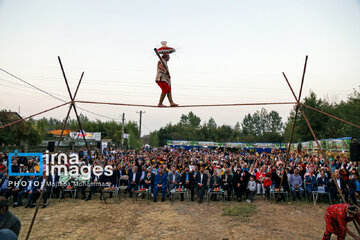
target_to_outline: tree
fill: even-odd
[[[11,144],[11,145],[15,144],[19,145],[21,141],[24,141],[31,145],[35,145],[41,143],[41,138],[38,132],[33,128],[34,122],[31,120],[27,121],[23,121],[9,126],[0,130],[0,144],[4,144],[6,145]],[[0,126],[1,126],[19,119],[18,115],[6,110],[2,110],[0,113]]]
[[[141,148],[142,147],[142,143],[139,134],[139,130],[136,122],[129,121],[126,125],[125,128],[126,132],[129,133],[129,140],[128,138],[129,147],[132,149],[137,149],[137,150]]]
[[[180,124],[189,126],[190,127],[194,129],[199,127],[201,122],[201,119],[192,112],[189,112],[188,115],[185,115],[183,114],[180,119]]]
[[[242,130],[243,140],[253,142],[253,141],[270,142],[278,142],[282,141],[283,123],[281,118],[278,112],[274,111],[269,112],[265,109],[263,107],[260,111],[256,111],[253,115],[249,114],[245,116],[241,124]]]
[[[149,143],[151,147],[155,147],[159,146],[160,142],[159,136],[158,136],[157,132],[154,132],[150,133]]]

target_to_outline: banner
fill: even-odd
[[[239,142],[214,142],[198,141],[194,141],[174,140],[168,140],[166,145],[175,146],[186,146],[207,147],[216,147],[237,148],[270,148],[274,149],[285,148],[285,144],[277,143],[259,143]]]
[[[90,140],[101,141],[101,132],[85,132],[84,130],[84,135],[86,140]],[[83,135],[82,132],[71,132],[69,135],[71,139],[76,140],[81,140],[83,139]]]
[[[328,139],[318,140],[322,148],[323,149],[327,151],[349,151],[350,149],[350,142],[351,138],[349,137],[344,137],[346,138]],[[302,150],[309,151],[315,151],[319,150],[319,147],[315,141],[308,141],[306,142],[301,142],[302,148]],[[293,143],[291,147],[291,151],[297,149],[297,145],[300,143]]]
[[[102,142],[101,144],[102,150],[103,153],[104,149],[108,147],[108,142]]]
[[[219,142],[197,141],[173,140],[168,140],[166,145],[175,146],[183,146],[206,147],[215,147],[238,148],[266,148],[277,149],[281,148],[283,149],[287,148],[288,144],[286,143],[261,143],[239,142]],[[318,140],[324,150],[333,151],[349,151],[350,147],[350,143],[351,137],[347,137],[343,138]],[[306,141],[308,142],[293,143],[290,148],[291,151],[296,151],[300,143],[303,151],[315,151],[319,150],[319,147],[315,141]]]

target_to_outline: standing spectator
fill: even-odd
[[[265,171],[266,167],[264,166],[262,167],[261,167],[259,171],[256,174],[257,195],[264,194],[265,192],[265,190],[263,184],[263,179],[265,176]]]
[[[270,177],[270,173],[267,173],[266,176],[263,181],[263,185],[265,189],[265,195],[267,199],[270,199],[270,189],[272,185],[272,182]]]
[[[253,199],[256,189],[256,183],[254,179],[254,176],[251,176],[247,186],[247,202],[251,202]]]
[[[199,199],[199,203],[201,203],[203,202],[203,198],[205,194],[205,191],[207,183],[208,176],[204,172],[204,166],[201,166],[200,168],[200,172],[196,174],[196,185],[197,195]]]
[[[247,185],[245,185],[245,182],[244,177],[245,173],[240,169],[242,168],[238,168],[236,172],[233,176],[233,185],[236,196],[238,201],[241,201],[242,195],[245,192]]]
[[[227,192],[227,200],[230,201],[231,201],[232,185],[232,175],[229,173],[231,172],[230,168],[227,168],[223,176],[222,177],[221,181],[222,189]]]

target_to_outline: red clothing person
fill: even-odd
[[[332,205],[326,209],[325,214],[326,230],[323,236],[323,240],[330,240],[332,233],[338,236],[338,240],[345,239],[346,234],[349,233],[354,239],[358,239],[355,234],[350,231],[347,227],[347,223],[351,221],[356,217],[357,222],[360,222],[359,216],[356,211],[357,209],[353,206],[349,207],[350,205],[346,203],[336,204]],[[354,209],[354,211],[350,210]]]
[[[161,41],[162,47],[158,49],[158,53],[163,54],[162,57],[162,61],[159,61],[157,65],[157,73],[155,81],[158,84],[162,91],[159,101],[158,106],[161,107],[165,107],[165,105],[163,105],[163,101],[165,98],[165,96],[167,96],[171,107],[175,107],[179,105],[173,102],[171,91],[171,79],[167,63],[170,59],[170,53],[175,52],[175,49],[166,46],[167,41],[163,41],[162,43]]]

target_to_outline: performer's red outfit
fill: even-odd
[[[168,83],[161,81],[156,81],[157,85],[158,84],[162,91],[162,94],[166,94],[170,92],[171,92],[171,87]]]
[[[162,94],[166,94],[171,92],[171,88],[170,75],[167,71],[166,73],[166,68],[164,67],[160,61],[158,61],[157,69],[156,82],[158,84],[162,91]],[[167,62],[165,61],[164,62],[167,66]]]
[[[323,240],[330,240],[332,234],[333,234],[337,235],[338,239],[339,240],[344,240],[347,232],[347,223],[353,220],[347,216],[347,207],[350,205],[346,203],[342,203],[344,204],[334,204],[327,208],[325,214],[326,230],[323,237]],[[357,216],[357,220],[359,223],[359,216]]]

